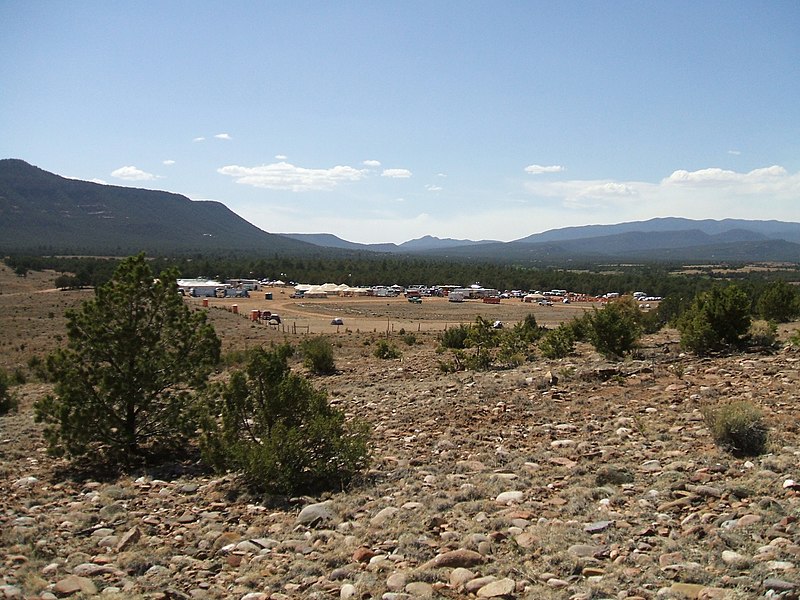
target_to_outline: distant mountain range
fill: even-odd
[[[800,223],[727,219],[723,220],[697,220],[669,217],[628,223],[561,228],[547,231],[509,242],[442,239],[428,236],[400,244],[358,244],[346,241],[330,234],[282,234],[325,247],[410,254],[422,254],[434,257],[510,262],[557,263],[580,261],[700,261],[763,261],[800,262]]]
[[[441,238],[428,235],[399,244],[390,243],[374,244],[361,244],[344,240],[332,234],[314,234],[289,233],[280,234],[292,239],[303,241],[320,246],[353,250],[364,250],[376,252],[398,252],[402,253],[413,252],[424,252],[433,250],[437,251],[442,249],[471,246],[485,244],[502,244],[502,242],[488,240],[476,241],[463,239]]]
[[[509,242],[489,240],[441,239],[429,235],[399,244],[357,244],[329,234],[269,234],[246,221],[218,202],[197,201],[172,193],[98,184],[64,178],[17,159],[0,160],[0,252],[123,254],[144,251],[153,254],[198,252],[278,254],[283,255],[345,255],[382,253],[421,256],[442,259],[511,262],[523,264],[558,265],[579,262],[640,262],[644,261],[697,262],[778,261],[800,263],[800,223],[773,221],[733,220],[695,220],[673,217],[610,225],[594,225],[554,229]]]

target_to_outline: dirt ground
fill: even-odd
[[[336,326],[330,325],[331,318],[340,317],[344,324],[340,329],[365,332],[408,331],[441,331],[450,326],[474,321],[478,315],[492,321],[501,321],[505,324],[512,325],[532,313],[540,325],[555,327],[561,322],[579,315],[597,305],[589,303],[555,304],[551,306],[543,306],[533,303],[525,303],[518,299],[503,299],[500,304],[487,304],[477,300],[470,300],[459,303],[436,297],[424,298],[421,304],[412,303],[402,296],[390,298],[368,297],[335,297],[324,299],[290,299],[291,290],[272,290],[273,300],[265,300],[266,289],[259,292],[253,292],[250,298],[207,299],[209,308],[223,308],[229,310],[236,304],[239,314],[248,315],[251,310],[269,311],[281,315],[284,325],[282,330],[297,329],[309,330],[313,333],[328,333],[336,331]],[[187,301],[198,307],[203,305],[203,299],[191,298]]]

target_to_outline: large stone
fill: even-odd
[[[434,590],[430,583],[417,581],[409,583],[405,586],[405,592],[416,598],[433,598]]]
[[[352,558],[355,562],[366,563],[370,561],[377,553],[369,548],[364,546],[360,546],[353,552]]]
[[[673,583],[669,588],[671,592],[681,597],[687,598],[691,600],[710,600],[724,597],[716,594],[725,591],[718,588],[714,588],[700,584],[684,583]]]
[[[402,591],[405,587],[407,583],[407,575],[403,573],[394,573],[387,577],[386,584],[387,590],[395,592]]]
[[[81,593],[85,595],[93,595],[97,594],[97,589],[95,585],[90,579],[73,575],[70,575],[60,580],[53,586],[53,591],[57,596],[62,597],[70,596],[77,593]]]
[[[607,549],[608,547],[585,544],[576,544],[571,546],[567,549],[569,553],[575,556],[586,558],[591,557],[597,557],[603,554]]]
[[[781,592],[789,591],[794,590],[797,584],[784,580],[772,577],[764,580],[763,583],[764,588]]]
[[[478,577],[467,582],[464,587],[464,591],[468,593],[475,593],[482,588],[498,580],[497,576],[491,575],[487,575],[482,577]]]
[[[101,576],[107,574],[122,577],[126,574],[124,572],[112,566],[93,563],[82,563],[73,568],[72,575],[85,578]]]
[[[481,564],[486,560],[484,556],[477,552],[465,549],[459,549],[440,554],[424,564],[423,569],[447,567],[458,567],[467,568]]]
[[[126,550],[138,542],[141,538],[142,532],[138,527],[134,526],[120,538],[116,548],[119,553]]]
[[[515,581],[509,578],[504,578],[488,584],[478,590],[477,595],[480,598],[495,598],[512,594],[515,588]]]
[[[450,575],[449,582],[450,586],[458,590],[462,587],[469,581],[475,578],[475,574],[467,568],[459,567],[453,570]]]
[[[584,531],[587,533],[592,534],[600,533],[613,526],[615,522],[611,521],[604,520],[586,524],[584,527]]]
[[[298,524],[306,525],[310,527],[314,527],[320,524],[328,523],[334,520],[336,516],[332,506],[332,501],[329,500],[324,502],[307,505],[300,512],[296,520]]]
[[[513,490],[500,493],[496,498],[495,501],[499,503],[506,504],[523,502],[522,501],[524,498],[524,493],[520,491]]]
[[[395,507],[385,507],[376,514],[370,521],[370,525],[374,527],[381,527],[391,518],[397,513],[399,509]]]
[[[721,558],[724,563],[734,568],[740,569],[749,567],[750,560],[745,556],[737,552],[729,550],[724,550],[721,554]]]

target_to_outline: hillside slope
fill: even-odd
[[[99,184],[60,177],[16,159],[0,160],[0,251],[47,251],[89,253],[129,253],[143,250],[150,252],[234,251],[238,250],[303,253],[314,249],[308,244],[265,232],[246,221],[219,202],[197,201],[173,193]]]

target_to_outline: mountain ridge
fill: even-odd
[[[314,246],[263,231],[237,215],[222,203],[214,201],[195,201],[176,193],[108,185],[61,177],[17,159],[0,160],[0,249],[29,250],[49,247],[70,251],[110,251],[137,252],[143,250],[152,252],[225,250],[304,251],[314,250]]]
[[[361,244],[344,240],[332,234],[284,234],[264,232],[217,201],[195,201],[176,193],[102,184],[66,178],[31,165],[21,159],[1,159],[0,164],[0,251],[13,252],[108,254],[143,252],[157,253],[237,252],[305,255],[404,255],[446,259],[512,262],[535,265],[587,261],[687,260],[694,261],[776,261],[800,263],[800,223],[772,220],[714,219],[694,220],[681,217],[665,217],[607,225],[591,225],[553,229],[508,242],[443,238],[427,235],[398,244]]]

